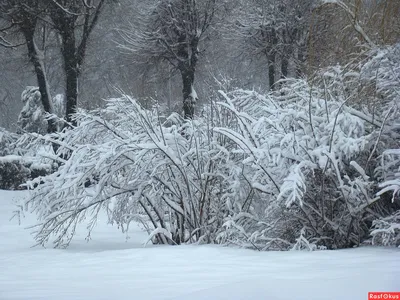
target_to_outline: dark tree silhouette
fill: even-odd
[[[150,14],[143,14],[131,28],[121,31],[124,42],[121,47],[128,50],[133,53],[135,62],[149,65],[164,61],[170,63],[180,74],[182,79],[183,109],[185,119],[192,119],[194,115],[196,96],[194,88],[195,73],[201,51],[199,47],[209,28],[213,21],[216,10],[216,0],[205,0],[201,1],[191,0],[169,0],[167,1],[159,1],[149,9]]]
[[[91,34],[96,25],[107,0],[43,0],[48,3],[47,12],[54,28],[59,34],[61,38],[61,51],[64,67],[66,82],[66,107],[67,121],[72,124],[76,125],[72,115],[76,112],[78,100],[78,80],[81,74],[84,61],[89,40]]]
[[[0,18],[4,26],[5,27],[0,28],[0,45],[11,48],[26,44],[29,59],[33,66],[41,96],[41,102],[45,111],[50,114],[54,114],[49,86],[44,65],[44,55],[37,45],[35,37],[38,31],[38,25],[44,15],[45,7],[43,1],[39,0],[2,0],[0,3]],[[13,43],[6,39],[1,33],[11,35],[17,33],[22,35],[24,42],[22,43]],[[53,119],[48,119],[48,132],[52,132],[56,131],[56,125]]]

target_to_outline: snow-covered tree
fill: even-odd
[[[5,0],[0,2],[0,19],[5,22],[5,27],[0,29],[1,32],[8,32],[20,34],[23,36],[23,42],[12,43],[8,42],[3,38],[3,46],[10,47],[26,44],[28,57],[34,68],[39,89],[41,95],[40,99],[43,107],[46,112],[52,114],[53,112],[50,90],[45,68],[43,50],[39,48],[36,41],[35,34],[39,32],[38,28],[40,20],[43,17],[44,5],[43,1],[39,0]],[[52,119],[48,119],[48,128],[49,132],[54,132],[56,129],[55,125]]]
[[[29,58],[33,65],[36,75],[43,106],[47,113],[53,114],[49,83],[46,73],[45,63],[50,59],[44,55],[44,49],[40,49],[37,42],[40,38],[45,39],[45,33],[49,30],[55,30],[60,41],[59,45],[65,76],[66,119],[70,124],[74,124],[73,115],[77,109],[78,87],[78,80],[81,74],[90,37],[100,17],[101,13],[104,8],[111,0],[65,0],[61,1],[47,0],[5,0],[0,2],[0,18],[8,23],[4,29],[11,30],[17,27],[17,32],[22,34],[24,38],[23,41],[27,46]],[[53,119],[49,119],[49,132],[54,132],[57,126]]]
[[[20,113],[17,124],[22,132],[35,132],[43,134],[47,131],[47,123],[45,119],[45,112],[41,103],[41,95],[38,87],[28,87],[22,92],[21,99],[24,105]]]
[[[190,0],[169,0],[167,1],[154,1],[146,4],[141,16],[138,19],[131,27],[120,31],[123,38],[122,48],[129,51],[133,54],[133,60],[138,63],[150,64],[157,64],[160,62],[167,62],[180,73],[182,80],[183,108],[185,119],[192,119],[194,115],[194,110],[197,97],[194,87],[194,80],[199,57],[202,51],[200,47],[210,27],[213,23],[214,18],[218,5],[216,0],[206,0],[202,1]]]
[[[94,29],[97,24],[102,11],[109,0],[66,0],[60,1],[48,0],[44,0],[47,5],[46,10],[47,16],[51,21],[53,27],[59,35],[61,40],[61,53],[64,65],[66,91],[65,91],[67,123],[76,124],[73,115],[77,110],[78,92],[78,80],[81,74],[90,37]]]
[[[57,131],[61,131],[64,125],[63,119],[65,115],[65,105],[64,96],[61,94],[56,95],[52,100],[52,105],[54,113],[53,115],[48,115],[43,107],[41,100],[41,95],[38,87],[27,87],[23,92],[21,96],[21,100],[24,105],[19,115],[17,124],[19,132],[33,132],[43,134],[48,132],[48,124],[47,120],[51,118]]]

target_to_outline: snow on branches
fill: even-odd
[[[47,123],[45,120],[45,112],[43,107],[41,103],[41,95],[39,91],[39,88],[35,87],[29,86],[22,92],[21,99],[24,105],[20,113],[18,120],[18,126],[23,130],[28,132],[32,132],[45,133],[47,130]]]
[[[372,55],[365,65],[350,71],[337,67],[324,70],[316,80],[288,79],[280,82],[280,90],[264,95],[240,89],[229,92],[220,92],[220,98],[204,109],[203,117],[193,120],[184,120],[179,115],[163,116],[155,109],[146,111],[133,99],[127,96],[108,100],[106,108],[93,111],[79,111],[76,116],[79,126],[46,137],[47,141],[58,144],[58,156],[53,157],[61,164],[56,173],[31,181],[32,195],[25,204],[36,212],[40,221],[36,229],[36,242],[43,245],[52,240],[56,247],[67,246],[74,234],[76,224],[89,217],[88,238],[100,210],[107,210],[110,223],[116,223],[125,233],[132,222],[141,222],[148,231],[152,243],[172,244],[191,243],[212,243],[235,244],[260,250],[315,249],[353,247],[368,239],[372,225],[373,242],[387,244],[398,239],[398,213],[399,171],[397,109],[389,107],[400,100],[389,90],[397,87],[388,83],[379,90],[379,94],[392,96],[389,102],[382,101],[379,108],[371,111],[367,104],[357,102],[354,86],[377,81],[376,77],[366,76],[369,63],[376,58]]]
[[[117,223],[123,230],[127,230],[132,221],[141,221],[150,232],[155,232],[153,242],[176,244],[191,241],[209,240],[215,229],[219,218],[214,217],[222,213],[217,200],[223,191],[223,176],[215,171],[215,166],[222,165],[226,159],[214,140],[211,132],[207,130],[207,124],[194,121],[187,123],[173,115],[163,121],[156,111],[145,111],[132,98],[125,96],[121,98],[109,100],[106,109],[93,112],[81,112],[76,115],[80,126],[64,133],[60,143],[59,153],[69,154],[69,158],[60,167],[56,173],[32,182],[31,187],[38,185],[27,204],[33,207],[42,221],[36,236],[38,243],[43,244],[54,234],[56,235],[55,246],[65,246],[72,236],[76,225],[82,218],[91,213],[93,225],[99,209],[107,209],[111,223]]]
[[[17,124],[20,132],[33,132],[43,134],[48,131],[48,124],[47,120],[51,118],[51,119],[55,120],[55,128],[58,132],[63,128],[64,124],[63,118],[65,114],[66,106],[63,95],[61,94],[56,95],[52,100],[53,114],[47,114],[43,106],[41,97],[42,97],[38,87],[29,86],[22,92],[21,99],[24,105],[19,115]]]

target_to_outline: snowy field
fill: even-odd
[[[142,247],[147,235],[137,229],[132,231],[129,241],[117,229],[107,225],[101,219],[89,243],[85,241],[84,225],[67,250],[44,249],[40,247],[32,248],[33,240],[25,227],[34,222],[32,217],[27,216],[22,226],[18,226],[16,220],[9,221],[14,209],[13,201],[24,196],[24,192],[10,192],[0,191],[0,300],[28,300],[32,299],[55,300],[67,300],[80,299],[85,300],[180,299],[272,299],[367,299],[368,291],[400,291],[400,249],[386,248],[364,248],[335,251],[301,252],[260,252],[216,246],[154,246]]]

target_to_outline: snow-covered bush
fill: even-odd
[[[34,178],[46,175],[54,169],[52,165],[52,160],[44,159],[41,154],[51,151],[51,147],[43,150],[43,144],[31,142],[32,138],[29,134],[19,135],[0,128],[0,189],[8,189],[12,190],[21,188],[21,185]]]
[[[371,112],[375,112],[382,117],[385,115],[384,110],[398,110],[400,107],[399,95],[400,89],[400,43],[394,45],[381,48],[376,48],[369,51],[366,56],[365,62],[361,62],[359,68],[359,75],[360,81],[358,89],[359,94],[368,105]]]
[[[380,245],[393,245],[400,246],[400,208],[398,204],[400,201],[400,149],[392,149],[384,152],[381,156],[381,167],[377,169],[378,173],[383,181],[379,186],[381,189],[378,193],[378,195],[385,198],[387,205],[385,206],[390,206],[390,201],[394,209],[389,207],[389,211],[395,211],[391,215],[383,217],[377,220],[374,220],[371,235],[373,236],[372,243]]]
[[[100,209],[107,209],[111,222],[117,224],[126,231],[132,221],[141,221],[148,230],[153,242],[176,244],[187,242],[213,241],[223,219],[224,207],[220,200],[224,187],[224,177],[216,171],[216,166],[222,167],[229,158],[225,156],[224,149],[218,146],[217,138],[213,134],[208,122],[185,122],[177,115],[172,115],[163,122],[157,112],[144,110],[132,99],[128,97],[109,100],[106,109],[92,112],[78,112],[77,117],[80,127],[61,133],[58,139],[60,145],[58,161],[68,154],[69,160],[63,161],[58,171],[51,175],[33,181],[31,186],[38,185],[27,204],[34,208],[43,222],[36,236],[39,243],[45,243],[52,234],[56,234],[55,246],[62,246],[68,243],[76,225],[84,216],[93,213],[93,225],[97,214]]]
[[[378,245],[391,246],[396,245],[394,246],[400,247],[400,210],[397,210],[394,214],[377,220],[374,220],[372,229],[371,234],[373,236],[372,241],[373,244]]]
[[[400,203],[393,198],[388,201],[385,192],[392,191],[398,198],[399,186],[398,180],[400,163],[397,150],[385,150],[399,146],[400,64],[399,45],[382,49],[375,49],[368,53],[365,60],[352,69],[337,66],[323,70],[311,81],[287,80],[279,91],[258,100],[238,91],[228,96],[234,107],[241,107],[240,113],[231,110],[245,127],[239,133],[228,133],[244,151],[250,152],[249,159],[260,173],[265,172],[259,183],[266,191],[278,193],[277,200],[272,196],[271,206],[266,209],[266,219],[254,218],[254,213],[249,217],[240,212],[225,224],[228,230],[220,235],[221,240],[234,240],[238,243],[262,249],[271,248],[280,249],[300,236],[308,238],[311,243],[318,243],[331,247],[344,247],[358,244],[367,237],[370,226],[377,216],[384,218],[400,209]],[[398,227],[397,218],[391,217],[392,223],[386,223],[387,231],[394,235],[393,229]],[[252,127],[267,129],[263,132],[251,131]],[[243,140],[254,140],[260,143],[243,144]],[[265,137],[265,143],[259,138],[250,139],[246,136]],[[262,181],[271,183],[267,189]],[[382,189],[377,195],[379,183]],[[376,227],[383,222],[374,222]],[[379,232],[374,229],[373,236]],[[274,177],[277,184],[271,182]],[[274,167],[280,171],[275,172]]]
[[[8,156],[0,157],[0,189],[9,190],[14,190],[19,188],[21,184],[25,183],[27,179],[28,180],[30,173],[29,169],[21,163],[21,157],[17,156],[12,156]]]
[[[237,91],[225,96],[227,101],[224,105],[237,123],[238,130],[216,127],[216,131],[231,139],[237,146],[236,153],[240,153],[243,158],[241,162],[244,174],[253,174],[248,180],[253,188],[260,194],[258,202],[264,203],[264,215],[260,218],[250,217],[239,210],[226,225],[230,229],[220,234],[221,240],[233,240],[235,235],[238,242],[256,246],[261,249],[276,248],[285,248],[297,240],[302,230],[310,242],[331,247],[344,247],[359,243],[363,236],[368,233],[368,227],[363,215],[365,207],[374,201],[372,185],[362,167],[372,143],[372,130],[362,118],[352,114],[352,110],[341,101],[326,101],[322,95],[323,90],[311,86],[306,81],[294,80],[285,83],[279,94],[271,94],[266,97],[245,91]]]
[[[19,136],[15,134],[8,131],[3,128],[0,128],[0,189],[13,189],[20,185],[24,180],[28,178],[26,170],[21,166],[16,164],[11,160],[10,162],[10,154],[15,153],[15,144]]]
[[[161,116],[155,108],[150,110],[143,109],[135,100],[127,96],[107,101],[107,107],[99,110],[78,112],[76,116],[79,127],[39,138],[40,140],[59,144],[58,153],[51,157],[61,165],[55,173],[30,182],[33,193],[26,205],[36,211],[40,221],[36,235],[37,244],[44,244],[54,238],[55,247],[67,245],[73,236],[77,223],[89,216],[89,238],[99,210],[107,210],[110,223],[115,223],[126,232],[131,222],[141,222],[149,233],[149,240],[159,243],[178,244],[187,242],[235,244],[260,250],[317,249],[352,247],[369,238],[371,225],[374,243],[397,243],[398,223],[399,160],[398,151],[398,140],[399,98],[393,90],[399,85],[378,82],[377,77],[366,76],[368,67],[377,57],[372,54],[363,64],[350,70],[338,66],[324,70],[314,80],[288,79],[278,84],[281,88],[266,95],[239,89],[229,92],[220,92],[220,96],[193,121],[183,120],[179,115]],[[368,102],[356,101],[365,86],[372,87],[371,80],[379,87],[380,104],[371,107]],[[397,68],[397,62],[385,66]]]
[[[378,194],[386,203],[384,209],[390,213],[385,213],[382,217],[374,221],[371,233],[373,237],[372,241],[374,244],[387,245],[395,245],[400,246],[400,137],[400,120],[399,116],[400,106],[400,43],[393,46],[375,50],[369,61],[363,66],[362,71],[364,82],[372,82],[376,88],[375,98],[381,99],[377,105],[376,110],[383,118],[385,125],[379,133],[379,138],[375,145],[380,155],[374,155],[379,162],[379,167],[375,170],[380,189]]]
[[[17,189],[27,181],[37,177],[46,175],[54,169],[51,161],[45,161],[40,155],[43,150],[43,143],[32,143],[31,141],[35,134],[45,134],[48,128],[46,112],[44,111],[39,90],[37,87],[27,87],[23,92],[21,98],[24,105],[18,119],[19,134],[10,133],[0,127],[0,189]],[[62,129],[64,125],[61,119],[65,114],[65,103],[62,95],[57,95],[53,100],[53,106],[55,114],[59,117],[56,123],[58,131]],[[51,148],[48,147],[45,152],[52,152]]]
[[[97,212],[102,208],[108,211],[111,221],[127,231],[131,221],[140,221],[145,225],[154,241],[164,243],[207,242],[235,243],[260,249],[286,249],[294,247],[299,237],[317,246],[344,247],[359,243],[368,232],[368,217],[363,210],[379,198],[374,198],[373,183],[362,168],[374,141],[373,129],[363,118],[352,114],[352,110],[341,103],[322,99],[316,89],[312,90],[306,81],[296,80],[286,83],[285,94],[263,96],[254,92],[238,90],[228,94],[222,93],[222,100],[204,113],[208,117],[185,123],[178,115],[172,115],[163,122],[157,112],[144,110],[130,97],[109,100],[106,109],[92,112],[81,111],[77,116],[80,126],[60,134],[59,160],[68,152],[70,156],[54,174],[32,181],[37,186],[28,204],[36,209],[42,224],[35,238],[43,245],[55,233],[55,246],[67,245],[77,223],[86,215],[92,214],[94,225]]]
[[[26,183],[28,180],[49,174],[52,170],[52,166],[48,164],[44,164],[35,162],[36,159],[17,155],[8,155],[4,156],[0,156],[0,189],[9,190],[23,189],[22,185]]]
[[[18,135],[15,134],[6,130],[6,129],[0,127],[0,156],[3,156],[11,154],[14,150],[14,144],[17,140],[18,139]]]

